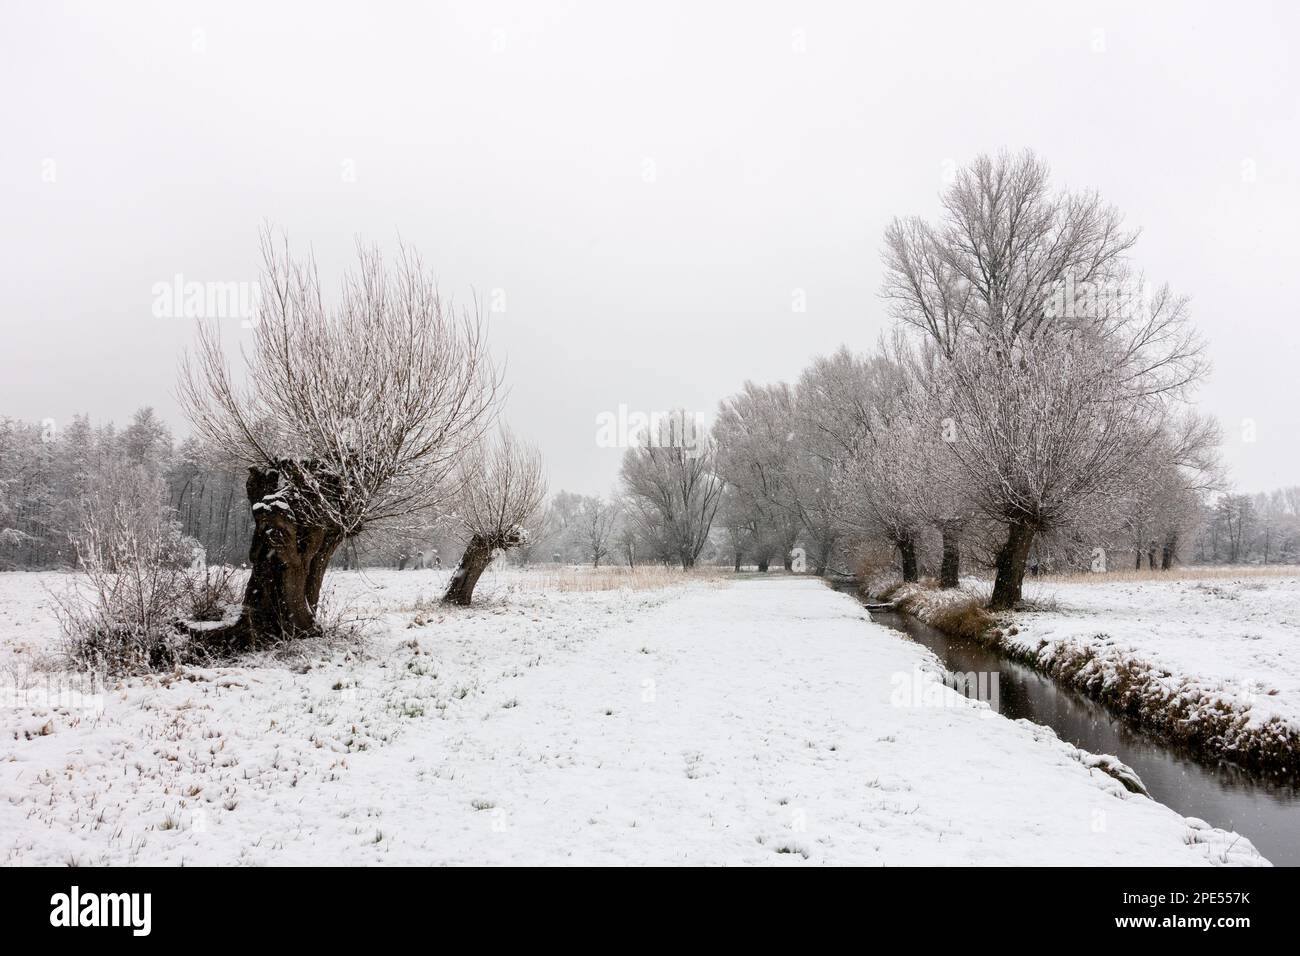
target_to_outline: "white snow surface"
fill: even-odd
[[[1102,666],[1114,668],[1135,660],[1163,672],[1170,695],[1188,692],[1225,703],[1248,714],[1248,727],[1279,719],[1300,733],[1300,578],[1246,577],[1160,582],[1108,582],[1073,584],[1026,583],[1025,596],[1031,600],[1055,602],[1057,610],[1013,614],[1019,633],[1003,637],[1006,643],[1050,656],[1059,643],[1091,646]]]
[[[525,571],[487,575],[477,607],[451,611],[416,604],[435,597],[449,572],[334,572],[326,585],[377,617],[361,647],[316,647],[301,661],[273,660],[118,682],[104,696],[102,713],[12,694],[0,709],[0,861],[9,864],[890,864],[1262,864],[1250,842],[1130,793],[1086,756],[1039,726],[1006,719],[936,683],[914,706],[899,702],[899,687],[933,680],[938,664],[928,651],[870,620],[858,603],[811,578],[789,577],[648,591],[572,592],[530,585]],[[30,669],[58,645],[44,586],[59,587],[60,575],[0,574],[0,669],[57,679]]]

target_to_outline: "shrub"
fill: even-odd
[[[187,585],[186,569],[195,554],[195,543],[181,534],[180,526],[163,503],[163,482],[137,466],[115,467],[95,480],[80,508],[78,532],[72,536],[82,577],[69,592],[55,598],[66,653],[76,665],[107,673],[132,673],[176,666],[187,655],[189,642],[180,622]]]
[[[184,602],[187,620],[201,622],[214,622],[223,620],[227,608],[238,603],[240,598],[237,588],[237,569],[227,565],[204,566],[188,572],[184,580]]]

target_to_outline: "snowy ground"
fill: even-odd
[[[26,690],[0,710],[0,861],[11,864],[639,863],[758,864],[1148,864],[1261,863],[1247,840],[1194,822],[1126,789],[1046,730],[1007,720],[933,682],[930,652],[871,622],[857,603],[811,579],[783,577],[647,591],[572,592],[537,586],[524,575],[494,575],[478,608],[448,613],[419,606],[438,588],[434,572],[334,574],[335,587],[379,619],[360,650],[319,650],[308,658],[125,682],[106,693],[100,714],[87,700],[51,709]],[[58,577],[0,573],[0,665],[37,682],[30,668],[57,640],[40,588]]]
[[[1234,579],[1065,584],[1027,583],[1026,598],[1055,605],[1054,610],[1013,615],[1019,633],[1003,637],[1006,644],[1050,659],[1069,645],[1086,647],[1096,655],[1096,667],[1113,670],[1133,663],[1154,673],[1168,697],[1198,698],[1245,712],[1247,730],[1280,724],[1300,735],[1300,578],[1244,577]]]

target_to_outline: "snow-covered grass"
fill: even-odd
[[[362,643],[315,644],[231,666],[116,681],[99,698],[40,700],[58,675],[37,668],[58,639],[42,587],[58,576],[0,574],[0,667],[22,675],[0,715],[0,860],[9,864],[638,863],[781,864],[1183,864],[1263,862],[1247,840],[1184,817],[1122,786],[1113,763],[1083,754],[1040,726],[1008,720],[937,682],[938,664],[925,649],[870,621],[858,603],[812,579],[788,576],[723,584],[713,575],[661,587],[575,590],[537,584],[527,571],[487,575],[476,607],[446,611],[434,601],[448,572],[333,573],[336,602],[369,622]]]
[[[1177,565],[1167,571],[1144,569],[1112,569],[1102,573],[1083,571],[1066,574],[1045,576],[1037,581],[1048,586],[1074,584],[1102,585],[1120,583],[1167,583],[1171,581],[1212,581],[1219,580],[1238,581],[1243,579],[1266,578],[1290,579],[1297,577],[1297,567],[1285,565]]]

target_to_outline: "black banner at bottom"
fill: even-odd
[[[1296,869],[897,869],[848,873],[756,878],[675,872],[661,891],[652,890],[653,874],[602,873],[597,883],[580,867],[551,873],[539,884],[536,873],[401,869],[365,871],[321,868],[288,870],[256,869],[0,870],[0,908],[10,941],[36,934],[52,941],[75,932],[83,943],[95,937],[129,943],[152,940],[192,942],[237,923],[250,941],[337,942],[346,937],[421,928],[447,921],[468,929],[463,921],[480,916],[522,930],[533,919],[540,932],[554,931],[559,921],[595,928],[610,918],[636,918],[646,928],[685,915],[696,925],[735,923],[739,902],[747,910],[775,906],[762,920],[807,928],[810,913],[834,925],[838,914],[853,920],[855,933],[985,924],[991,919],[1020,931],[1127,935],[1181,940],[1194,933],[1230,944],[1242,934],[1287,932],[1295,923]],[[716,893],[717,905],[710,911],[709,892]]]

